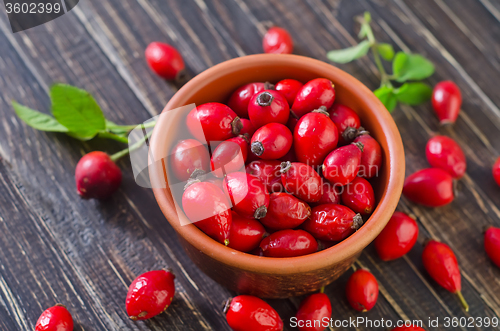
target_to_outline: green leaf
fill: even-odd
[[[370,44],[366,39],[355,46],[343,49],[330,51],[327,54],[328,59],[334,62],[339,63],[347,63],[366,55],[370,47]]]
[[[368,25],[371,21],[371,13],[367,11],[365,11],[364,14],[364,20]]]
[[[50,116],[22,105],[14,101],[13,100],[12,105],[18,117],[22,120],[28,125],[38,130],[44,131],[55,132],[67,132],[68,130],[65,126],[61,125],[57,120]]]
[[[394,91],[398,101],[411,105],[417,105],[423,103],[427,101],[431,98],[432,94],[432,87],[427,84],[420,82],[414,82],[412,83],[407,83],[403,84],[400,88]]]
[[[384,105],[390,113],[391,112],[393,111],[397,104],[397,99],[395,94],[394,93],[394,89],[391,87],[383,86],[378,89],[374,91],[374,93]]]
[[[358,34],[358,38],[361,39],[365,38],[367,35],[368,29],[368,25],[366,24],[362,24],[360,30]]]
[[[94,137],[100,131],[106,129],[105,118],[99,106],[91,95],[86,91],[69,85],[61,84],[57,84],[51,87],[50,95],[52,102],[52,112],[57,121],[63,125],[78,138],[84,140]]]
[[[398,82],[404,82],[410,80],[419,80],[424,79],[432,75],[435,69],[433,64],[428,60],[422,56],[417,54],[409,54],[402,52],[398,52],[395,57],[393,63],[393,74]]]
[[[392,61],[393,58],[395,53],[392,45],[387,43],[378,43],[377,46],[377,50],[378,52],[382,57],[383,58],[388,61]]]

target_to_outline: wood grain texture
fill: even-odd
[[[464,97],[463,111],[452,131],[441,131],[429,104],[416,107],[398,107],[394,114],[405,145],[408,174],[426,166],[424,149],[427,138],[438,132],[449,134],[462,145],[468,160],[467,176],[461,181],[461,192],[452,206],[436,209],[422,208],[402,199],[399,209],[417,215],[421,232],[418,243],[407,257],[383,264],[370,245],[362,255],[356,267],[368,267],[380,281],[381,293],[376,307],[363,316],[349,308],[344,297],[344,287],[350,272],[326,288],[337,320],[364,316],[371,319],[427,319],[431,317],[460,316],[500,316],[500,270],[490,263],[483,251],[481,228],[488,223],[500,226],[500,194],[490,175],[492,162],[500,152],[500,98],[498,94],[500,17],[498,1],[406,0],[319,1],[235,0],[109,0],[105,1],[83,1],[67,15],[45,25],[12,35],[4,12],[0,13],[0,158],[0,262],[0,330],[32,330],[41,311],[58,302],[66,304],[78,323],[77,330],[229,330],[219,304],[232,293],[212,281],[192,264],[156,204],[150,191],[135,186],[127,160],[119,162],[125,176],[121,189],[111,200],[103,203],[80,200],[75,192],[73,174],[74,168],[81,155],[93,149],[117,151],[120,145],[99,141],[79,142],[60,134],[49,134],[32,130],[17,119],[9,103],[13,99],[43,112],[50,106],[46,90],[53,82],[65,82],[90,90],[111,120],[125,124],[138,123],[158,113],[178,88],[150,74],[142,54],[148,43],[157,40],[173,44],[181,51],[191,76],[229,58],[261,52],[261,38],[270,25],[288,28],[295,42],[295,53],[324,60],[327,50],[351,46],[357,42],[357,27],[352,17],[371,10],[376,39],[394,44],[397,49],[422,53],[436,63],[436,74],[429,79],[430,84],[451,78],[460,86]],[[166,314],[146,322],[135,323],[128,320],[123,306],[128,284],[141,272],[166,266],[173,268],[177,276],[177,294]],[[469,315],[462,312],[454,296],[439,287],[424,271],[420,257],[425,237],[437,238],[449,244],[456,252],[463,272],[464,294],[472,307]],[[366,57],[355,62],[339,66],[373,89],[379,84],[372,58]],[[294,315],[302,297],[288,300],[270,300],[286,323]]]

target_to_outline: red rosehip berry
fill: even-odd
[[[322,180],[318,173],[311,167],[306,164],[298,162],[290,163],[292,162],[282,162],[281,167],[281,175],[282,183],[287,192],[289,192],[301,199],[307,202],[316,202],[320,200],[323,194],[322,189],[323,185]]]
[[[500,228],[493,227],[489,227],[485,232],[484,237],[484,244],[485,250],[490,259],[500,268]]]
[[[221,188],[214,184],[209,182],[195,182],[187,187],[182,197],[182,205],[185,213],[189,220],[207,235],[223,244],[228,245],[229,241],[229,234],[232,220],[231,209],[231,204]]]
[[[493,167],[493,176],[497,184],[500,186],[500,158],[498,158]]]
[[[283,331],[283,323],[277,312],[271,306],[261,299],[248,295],[239,295],[227,301],[224,308],[224,312],[229,326],[235,331]]]
[[[346,296],[351,307],[360,312],[366,312],[372,309],[375,305],[378,299],[379,289],[378,282],[372,273],[364,269],[359,269],[350,276],[346,286]]]
[[[340,187],[338,186],[333,185],[328,182],[323,182],[323,192],[322,196],[319,201],[315,202],[314,205],[331,204],[340,204],[341,200],[341,195],[339,191]]]
[[[257,160],[253,161],[246,166],[246,172],[251,175],[256,177],[265,185],[269,193],[276,192],[282,192],[283,188],[281,178],[281,162],[277,160]]]
[[[274,90],[265,90],[254,95],[250,101],[248,108],[248,115],[252,124],[256,129],[270,123],[276,123],[287,124],[290,111],[289,106],[285,98],[278,92]]]
[[[456,120],[459,114],[462,103],[462,98],[460,90],[454,82],[450,81],[444,81],[439,83],[434,87],[432,97],[432,104],[435,111],[441,124],[455,123]]]
[[[151,42],[146,49],[145,54],[146,59],[149,66],[158,76],[168,80],[174,80],[179,78],[185,69],[185,65],[182,57],[175,47],[167,44],[158,42]]]
[[[371,178],[377,176],[382,164],[382,151],[380,146],[378,142],[373,138],[369,135],[365,133],[357,137],[353,142],[363,144],[363,151],[361,159],[360,170],[359,168],[358,176],[365,178]]]
[[[353,211],[362,215],[367,215],[371,214],[375,205],[375,197],[373,189],[370,183],[365,179],[357,177],[355,179],[344,187],[344,191],[341,196],[343,204],[353,210]]]
[[[429,163],[432,167],[439,168],[449,173],[453,178],[458,179],[462,178],[466,170],[466,158],[461,148],[456,141],[451,138],[444,136],[435,136],[429,140],[426,146],[426,156]]]
[[[293,42],[292,38],[288,32],[288,31],[282,28],[278,27],[273,27],[268,30],[264,36],[263,41],[263,49],[265,53],[284,54],[291,54],[293,50]]]
[[[229,243],[228,247],[244,252],[248,252],[253,250],[257,248],[262,240],[266,232],[264,226],[258,221],[254,219],[246,218],[240,216],[234,212],[232,214],[232,223],[230,231],[229,239]]]
[[[262,250],[265,257],[293,257],[311,254],[317,251],[318,247],[316,239],[309,233],[303,230],[284,229],[273,233],[269,236],[263,239],[259,246]]]
[[[298,329],[301,331],[324,331],[324,319],[327,319],[329,322],[332,312],[331,303],[327,295],[323,293],[317,293],[309,296],[301,302],[298,311],[296,315]]]
[[[293,134],[296,126],[299,120],[299,119],[296,118],[290,115],[288,121],[286,125],[290,130]]]
[[[224,191],[230,199],[233,206],[233,210],[243,217],[259,219],[265,217],[268,209],[270,199],[269,194],[264,184],[259,179],[244,172],[235,172],[227,175],[223,182]]]
[[[456,294],[465,310],[468,311],[469,307],[461,293],[461,276],[456,256],[449,246],[443,243],[433,240],[427,241],[427,243],[422,254],[422,258],[424,267],[431,277],[441,286],[450,292]]]
[[[171,272],[164,270],[154,270],[142,274],[135,279],[131,284],[128,291],[126,299],[126,310],[131,320],[143,320],[151,318],[165,311],[172,302],[175,292],[175,286],[174,281],[175,277]]]
[[[120,186],[122,178],[122,174],[120,169],[106,153],[98,151],[94,151],[87,154],[80,159],[76,167],[75,176],[77,191],[80,196],[85,199],[105,199],[110,197]]]
[[[227,105],[240,117],[248,118],[248,106],[250,101],[255,94],[260,92],[266,89],[270,89],[272,86],[271,84],[259,82],[254,82],[242,86],[233,92],[228,100]]]
[[[296,80],[292,79],[284,79],[275,84],[275,90],[277,91],[285,97],[290,107],[292,106],[296,96],[299,91],[303,86],[304,85],[300,82]]]
[[[241,118],[240,120],[242,124],[242,128],[240,131],[240,135],[243,135],[248,134],[249,137],[252,137],[256,130],[249,119]]]
[[[322,109],[316,110],[301,117],[294,129],[294,147],[296,156],[300,162],[313,166],[318,166],[322,164],[326,156],[337,146],[338,140],[338,133],[337,128],[327,115],[326,108],[322,107]]]
[[[343,145],[352,142],[356,138],[358,131],[361,126],[361,122],[359,117],[355,111],[348,107],[344,105],[338,104],[334,104],[330,110],[330,118],[335,124],[338,130],[339,139],[339,143]]]
[[[350,144],[336,149],[326,156],[322,168],[324,177],[333,184],[342,186],[346,185],[354,180],[358,174],[361,162],[363,147],[363,143],[352,143]]]
[[[426,330],[420,327],[414,326],[401,326],[393,329],[390,331],[426,331]]]
[[[363,222],[361,215],[355,213],[346,206],[335,204],[326,204],[313,207],[311,215],[302,225],[302,228],[312,234],[317,239],[329,241],[341,241],[349,236],[362,226]]]
[[[278,193],[272,193],[270,196],[270,202],[266,216],[260,220],[262,224],[268,228],[273,230],[292,229],[297,227],[305,221],[311,214],[311,209],[308,204],[290,194],[289,193]]]
[[[416,203],[429,207],[439,207],[451,203],[454,199],[454,189],[453,178],[446,171],[436,168],[429,168],[418,171],[408,177],[407,177],[404,184],[403,193],[408,199]]]
[[[175,176],[181,181],[187,181],[191,176],[195,177],[201,174],[209,172],[210,156],[207,147],[198,141],[193,139],[185,139],[176,144],[172,150],[170,158],[171,166]]]
[[[47,309],[42,313],[38,319],[35,327],[35,331],[73,331],[74,323],[71,315],[64,305],[56,304],[56,305]]]
[[[211,168],[215,176],[221,178],[226,174],[238,171],[244,168],[248,153],[249,147],[249,141],[247,137],[239,135],[240,136],[226,140],[218,145],[212,153],[211,164]]]
[[[384,261],[390,261],[402,257],[410,251],[417,241],[419,231],[417,223],[414,219],[402,212],[395,212],[384,229],[382,231],[377,237],[374,242],[376,250],[380,258]]]
[[[292,145],[293,139],[292,133],[290,131],[285,125],[277,123],[270,123],[258,129],[252,137],[251,142],[251,149],[252,153],[261,158],[266,160],[273,159],[278,159],[286,155],[289,151]]]
[[[187,117],[186,122],[188,128],[191,133],[200,142],[223,141],[238,135],[241,132],[242,124],[237,114],[227,106],[220,103],[212,102],[200,105],[190,111]]]
[[[292,107],[291,111],[298,119],[307,113],[324,106],[327,110],[333,105],[335,98],[335,90],[333,84],[330,80],[323,78],[317,78],[306,83],[297,94]]]

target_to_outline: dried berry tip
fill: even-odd
[[[230,307],[232,300],[232,298],[230,298],[226,300],[223,303],[223,312],[225,315],[228,311]]]
[[[271,105],[274,98],[269,92],[263,92],[259,94],[257,98],[257,102],[259,106],[269,106]]]
[[[267,213],[267,209],[266,206],[262,206],[258,208],[257,208],[254,214],[254,218],[257,219],[261,219],[265,217]]]
[[[352,225],[351,226],[352,229],[357,230],[363,225],[363,219],[362,217],[359,213],[354,216]]]
[[[253,152],[256,156],[260,156],[263,154],[264,150],[263,144],[261,142],[257,141],[256,141],[251,144],[251,148],[252,154]]]
[[[281,167],[280,171],[282,174],[287,172],[291,167],[292,165],[290,161],[286,161],[281,163]]]
[[[229,245],[229,239],[225,239],[224,241],[224,245],[227,246]]]
[[[204,170],[200,169],[196,169],[191,173],[190,177],[191,179],[195,179],[204,180],[205,178],[206,172]]]
[[[355,139],[359,134],[359,131],[356,129],[352,127],[347,127],[342,134],[342,137],[347,141],[351,141]]]
[[[235,117],[231,124],[232,128],[232,133],[236,136],[239,134],[243,127],[243,123],[241,121],[239,117]]]
[[[273,90],[275,89],[275,85],[267,81],[264,84],[264,89],[267,90]]]
[[[324,106],[320,106],[319,108],[312,111],[314,113],[320,113],[324,115],[329,116],[329,114],[326,107]]]
[[[364,146],[361,142],[357,142],[352,144],[356,145],[358,147],[362,153],[364,150]]]
[[[193,184],[201,182],[201,180],[197,178],[191,178],[189,179],[188,180],[186,184],[185,183],[184,190],[185,190],[190,186]]]

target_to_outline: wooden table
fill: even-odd
[[[122,146],[97,140],[83,143],[63,135],[35,131],[17,119],[10,105],[11,99],[47,113],[49,106],[48,87],[55,82],[69,83],[91,91],[110,120],[125,124],[139,123],[160,112],[177,88],[152,75],[142,55],[149,42],[163,41],[174,45],[182,52],[191,76],[230,58],[261,52],[261,39],[268,26],[274,24],[287,28],[295,40],[295,53],[325,60],[326,51],[350,46],[357,42],[354,16],[367,10],[372,13],[375,36],[381,41],[392,43],[396,48],[423,54],[436,64],[436,72],[428,81],[432,84],[448,79],[456,82],[463,92],[463,111],[450,134],[463,146],[468,160],[467,174],[461,181],[461,192],[452,205],[437,209],[420,208],[403,198],[398,209],[418,215],[420,231],[419,242],[406,257],[383,264],[369,245],[357,264],[369,268],[379,280],[380,294],[376,307],[367,314],[357,314],[347,304],[343,290],[350,271],[325,289],[333,304],[333,318],[341,320],[363,316],[373,320],[423,320],[426,326],[429,318],[500,316],[500,270],[489,261],[483,250],[482,228],[489,223],[500,227],[500,188],[493,183],[491,166],[500,153],[500,92],[500,2],[496,0],[352,0],[256,1],[233,0],[124,0],[82,1],[76,8],[59,19],[24,32],[12,34],[5,12],[0,13],[0,108],[2,112],[0,131],[0,330],[32,330],[42,310],[59,302],[65,304],[73,315],[78,330],[229,330],[220,308],[223,300],[234,294],[205,276],[190,262],[154,200],[151,190],[138,187],[134,182],[128,159],[119,163],[125,174],[121,189],[109,202],[82,201],[76,193],[73,175],[76,163],[83,154],[95,149],[115,152]],[[144,323],[128,320],[124,305],[128,284],[146,270],[171,267],[177,276],[177,291],[173,304],[165,314]],[[438,286],[424,271],[421,260],[422,244],[428,236],[448,243],[457,254],[463,277],[463,293],[472,308],[465,314],[454,296]],[[425,145],[430,136],[441,129],[429,103],[418,107],[399,106],[393,114],[402,135],[406,151],[407,174],[428,166],[425,159]],[[339,66],[374,90],[379,82],[372,59],[366,57],[353,63]],[[285,300],[270,300],[289,328],[289,318],[295,315],[301,297]],[[360,327],[359,330],[372,330],[376,327]]]

